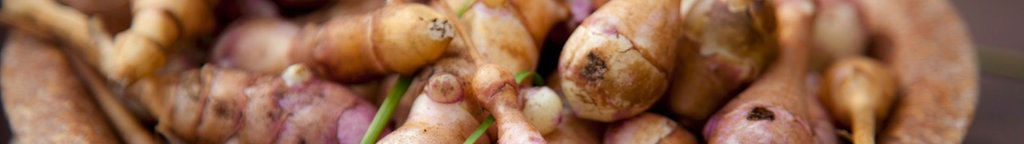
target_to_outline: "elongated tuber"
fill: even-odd
[[[679,42],[683,35],[679,13],[680,0],[666,0],[656,1],[640,0],[638,1],[611,1],[588,18],[573,33],[566,44],[560,58],[558,69],[562,91],[572,109],[579,117],[605,122],[609,122],[632,117],[651,107],[666,91],[670,75],[673,73]]]
[[[804,88],[805,76],[807,70],[808,50],[811,45],[805,41],[810,38],[810,17],[813,12],[812,2],[797,0],[780,0],[771,2],[770,7],[775,8],[775,16],[778,21],[780,55],[778,59],[762,78],[731,101],[711,118],[704,129],[704,136],[709,143],[811,143],[814,139],[810,124],[808,107]]]
[[[683,129],[669,118],[660,115],[649,113],[645,113],[632,118],[612,124],[609,127],[605,134],[604,143],[615,144],[630,144],[634,143],[641,144],[696,144],[697,142],[696,138],[689,132]]]
[[[117,136],[105,119],[105,116],[90,96],[86,94],[82,84],[75,75],[63,53],[54,46],[20,32],[15,31],[8,37],[3,52],[2,76],[3,105],[14,136],[13,143],[118,143]]]
[[[434,10],[420,4],[390,4],[374,12],[330,19],[321,26],[315,25],[301,28],[297,25],[275,18],[258,18],[237,23],[220,38],[211,59],[220,66],[266,73],[280,73],[288,64],[305,63],[312,67],[323,69],[329,79],[345,82],[361,82],[390,73],[411,74],[417,69],[438,59],[454,36],[448,19]]]
[[[875,141],[875,133],[880,122],[884,120],[888,114],[891,107],[896,100],[896,93],[898,89],[896,79],[885,66],[868,58],[860,57],[852,57],[839,60],[828,69],[825,74],[824,91],[821,100],[831,111],[832,116],[841,123],[851,126],[853,133],[853,142],[860,144],[873,144]]]
[[[871,51],[884,63],[890,66],[898,79],[902,95],[894,108],[885,129],[879,134],[878,139],[880,143],[958,143],[964,140],[973,117],[978,102],[979,86],[978,81],[979,73],[972,40],[963,20],[956,12],[956,8],[948,1],[909,0],[897,1],[875,0],[859,0],[855,2],[870,34]]]
[[[157,130],[172,142],[217,143],[231,142],[248,143],[356,143],[360,141],[376,110],[375,106],[353,94],[345,88],[313,77],[307,77],[313,74],[308,67],[298,65],[289,70],[280,77],[219,68],[211,66],[174,75],[142,79],[127,89],[127,94],[135,96],[158,120]]]

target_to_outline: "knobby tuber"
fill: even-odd
[[[605,134],[603,143],[616,144],[689,144],[696,144],[697,140],[694,135],[678,126],[674,121],[666,117],[660,115],[649,113],[645,113],[623,121],[617,122],[609,126],[608,130]]]
[[[453,75],[448,73],[437,73],[429,79],[422,93],[417,96],[406,121],[397,129],[392,133],[382,138],[380,143],[460,143],[464,141],[470,136],[480,123],[474,115],[483,110],[473,102],[468,100],[466,93],[464,93],[464,83]],[[488,143],[491,141],[487,137],[483,137],[476,142],[479,143]]]
[[[810,124],[808,107],[804,87],[804,79],[807,69],[808,51],[810,44],[805,41],[810,38],[811,15],[814,10],[810,1],[794,0],[778,0],[771,2],[769,7],[774,8],[777,21],[780,53],[776,62],[766,73],[763,77],[730,102],[710,119],[704,129],[704,136],[709,143],[814,143],[813,133]]]
[[[669,79],[673,71],[680,39],[683,35],[679,13],[680,0],[664,0],[656,1],[640,0],[638,1],[611,1],[586,19],[581,26],[576,29],[567,41],[560,57],[558,69],[560,84],[567,101],[576,114],[583,118],[605,122],[609,122],[632,117],[651,107],[666,91]]]
[[[82,84],[75,75],[63,53],[54,46],[17,31],[9,35],[3,50],[2,78],[3,105],[14,136],[13,143],[117,143],[117,135],[105,119],[104,113],[100,111],[97,105],[84,89]]]
[[[235,142],[244,143],[359,143],[377,108],[370,103],[353,94],[344,87],[315,78],[310,68],[300,65],[296,65],[291,67],[280,76],[263,75],[242,71],[223,69],[212,66],[206,66],[201,69],[188,71],[175,75],[148,78],[142,79],[129,87],[126,92],[144,105],[158,120],[157,130],[172,142],[215,143]]]
[[[498,143],[546,143],[541,134],[529,120],[528,116],[523,112],[524,102],[521,97],[519,87],[510,71],[501,66],[522,70],[532,70],[536,64],[535,60],[517,58],[511,59],[502,59],[498,62],[490,61],[494,55],[522,55],[524,50],[536,50],[528,33],[522,25],[514,16],[515,12],[506,1],[495,0],[469,4],[475,6],[465,13],[468,18],[461,22],[452,24],[455,30],[462,38],[446,51],[448,57],[441,60],[433,66],[425,69],[421,77],[433,77],[437,74],[448,73],[459,81],[465,81],[463,90],[470,100],[488,113],[477,113],[472,115],[479,120],[485,118],[489,113],[493,118],[496,125],[497,139]],[[487,30],[496,30],[501,28],[512,28],[510,32],[520,33],[506,36],[482,33],[478,34],[469,34],[469,30],[476,32]],[[457,17],[453,9],[457,6],[443,0],[436,3],[448,17]],[[534,113],[535,118],[544,119],[544,113]],[[470,30],[460,26],[463,22],[468,23]],[[500,20],[499,25],[485,25],[492,24],[494,20]],[[503,41],[510,38],[519,40]],[[538,104],[550,104],[545,101]],[[498,51],[493,51],[496,46]],[[432,85],[426,85],[429,89]],[[505,51],[510,49],[515,51]],[[402,127],[407,127],[404,123]],[[503,63],[510,62],[515,64]]]
[[[521,109],[522,105],[519,96],[519,91],[518,86],[510,72],[496,65],[490,64],[478,65],[477,71],[471,76],[470,86],[478,103],[495,117],[495,123],[498,130],[498,134],[497,138],[499,143],[546,143],[542,136],[524,115]]]
[[[681,117],[681,124],[687,127],[699,128],[714,111],[722,107],[737,89],[748,84],[758,78],[774,57],[778,48],[775,36],[774,18],[770,9],[762,2],[746,0],[730,1],[712,0],[683,1],[681,8],[681,12],[684,17],[686,30],[690,44],[685,45],[680,51],[671,87],[668,93],[671,110]]]
[[[343,82],[361,82],[391,73],[410,74],[421,67],[438,59],[445,50],[454,35],[447,17],[428,7],[420,4],[390,4],[374,12],[334,18],[320,25],[313,25],[301,28],[296,24],[271,17],[256,18],[235,23],[220,39],[214,49],[212,60],[221,66],[266,73],[280,73],[288,64],[305,63],[315,68],[323,69],[326,75],[331,79]]]
[[[890,112],[890,109],[896,100],[896,93],[898,89],[896,78],[885,66],[871,59],[862,57],[851,57],[837,60],[825,73],[823,91],[821,101],[831,110],[830,112],[835,119],[845,125],[849,125],[853,132],[853,142],[859,144],[873,144],[875,141],[875,133],[877,128]]]
[[[82,54],[82,58],[90,64],[96,67],[108,78],[125,84],[130,83],[139,78],[152,75],[165,64],[165,55],[162,51],[171,47],[179,40],[191,39],[200,35],[209,33],[213,28],[213,15],[210,8],[217,1],[191,0],[141,0],[131,2],[133,18],[131,23],[131,27],[113,37],[108,34],[102,22],[95,18],[91,20],[83,13],[49,0],[16,0],[3,2],[4,8],[2,12],[4,22],[25,29],[39,29],[42,34],[57,38],[67,42],[74,48],[76,53]]]
[[[957,143],[963,140],[971,123],[978,100],[978,68],[972,41],[963,21],[957,13],[951,2],[945,1],[911,0],[894,1],[880,0],[860,0],[855,2],[871,37],[871,50],[882,62],[891,67],[899,81],[902,95],[894,108],[886,126],[879,135],[878,140],[882,143]]]

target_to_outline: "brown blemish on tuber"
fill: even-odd
[[[774,117],[774,113],[772,111],[768,110],[763,107],[755,107],[754,109],[750,111],[746,118],[746,119],[751,121],[766,120],[771,121],[775,119]]]
[[[587,55],[587,62],[585,65],[582,73],[580,73],[580,76],[588,80],[592,81],[596,81],[600,80],[604,78],[603,74],[608,70],[604,60],[592,52],[591,53]]]

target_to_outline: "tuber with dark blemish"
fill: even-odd
[[[770,7],[775,8],[774,16],[777,20],[780,54],[772,67],[768,69],[764,76],[730,102],[713,116],[704,128],[704,136],[709,143],[813,143],[814,139],[809,114],[804,85],[807,68],[808,52],[810,45],[806,40],[810,37],[811,16],[813,9],[811,2],[798,0],[779,0],[771,2]]]
[[[559,61],[557,76],[567,103],[578,117],[605,122],[611,122],[635,116],[650,108],[665,92],[674,69],[677,52],[683,33],[679,14],[680,0],[639,0],[635,1],[610,1],[585,20],[582,25],[575,30],[565,45]]]
[[[751,0],[724,1],[720,0],[694,0],[682,2],[681,13],[684,17],[688,43],[681,48],[672,82],[667,94],[671,110],[679,117],[682,125],[692,128],[698,128],[704,124],[708,117],[723,106],[742,87],[756,80],[775,58],[778,47],[772,13],[768,5]]]

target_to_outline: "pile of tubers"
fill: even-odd
[[[2,53],[2,102],[14,143],[503,143],[852,143],[957,143],[963,140],[972,119],[978,96],[978,74],[972,43],[963,22],[948,1],[904,0],[494,0],[7,0],[0,2],[0,22],[6,35]]]

